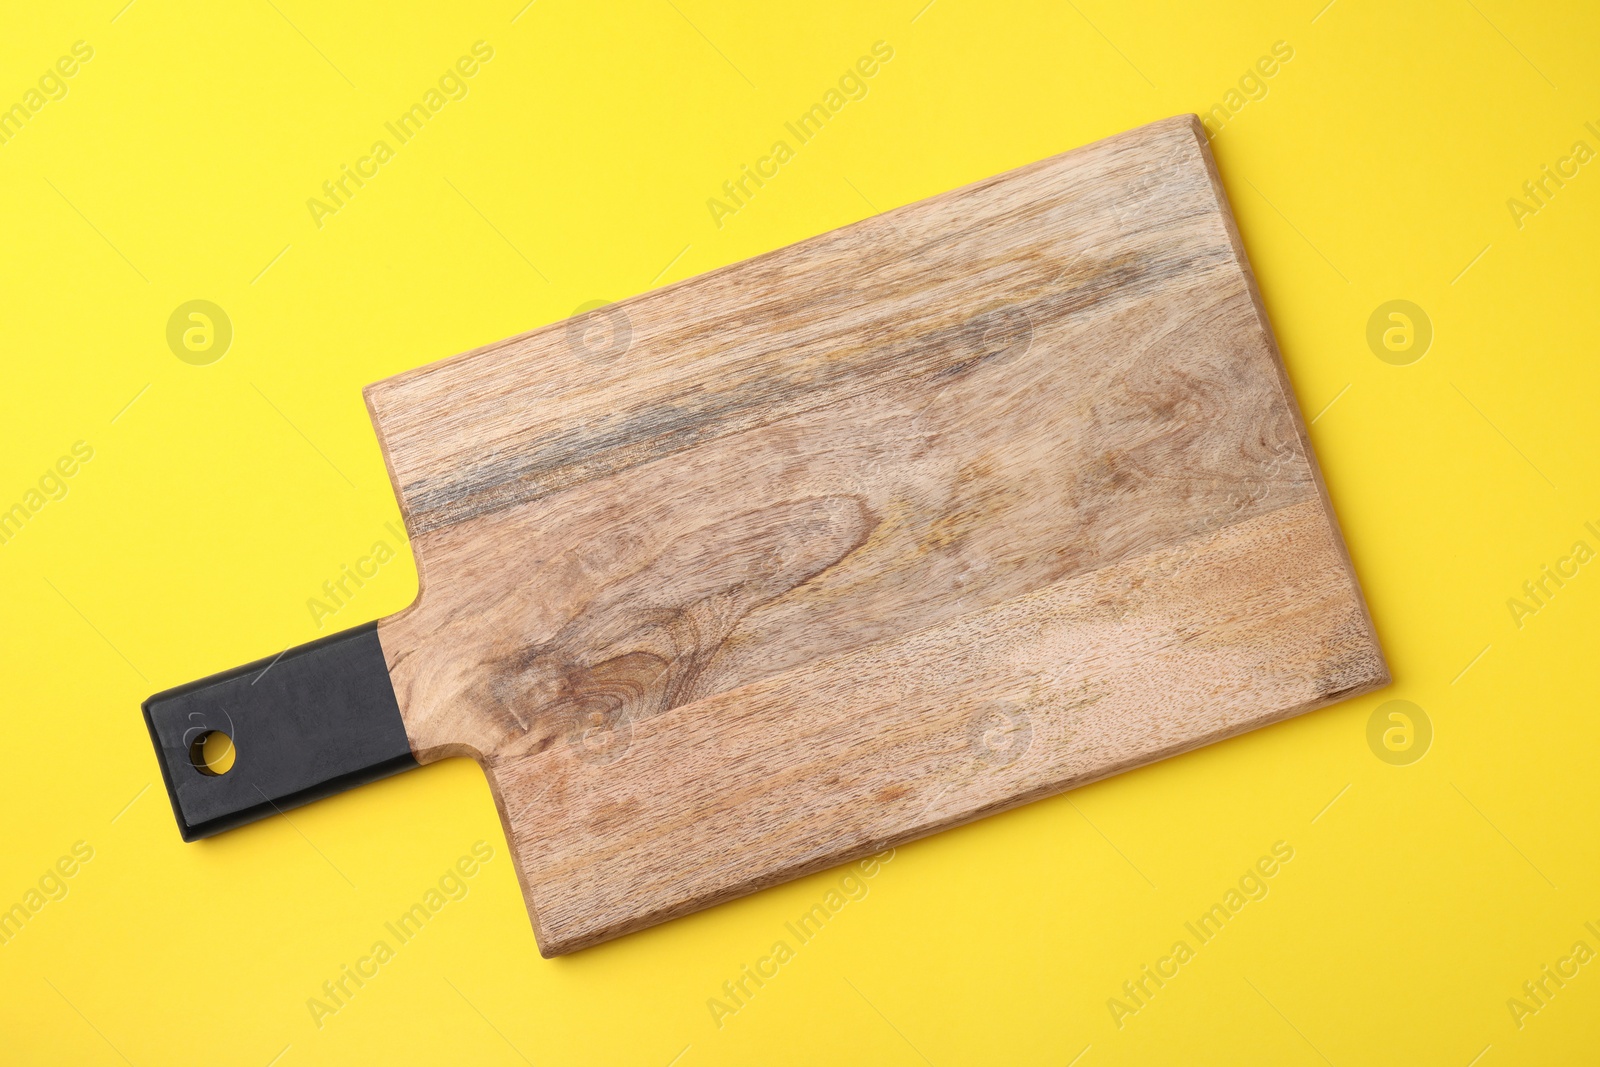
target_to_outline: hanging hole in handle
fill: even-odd
[[[190,762],[199,772],[208,776],[219,776],[225,774],[233,767],[236,757],[236,750],[229,735],[219,730],[209,730],[196,737],[189,747]]]

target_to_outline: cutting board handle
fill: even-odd
[[[206,837],[416,766],[374,624],[370,623],[150,697],[142,706],[183,840]],[[219,774],[204,759],[207,736],[219,732],[232,740],[234,763]]]

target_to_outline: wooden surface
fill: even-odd
[[[413,749],[422,762],[465,753],[482,762],[498,803],[542,952],[556,955],[1387,684],[1388,677],[1198,122],[1169,119],[617,305],[586,323],[556,325],[370,386],[366,392],[422,573],[419,601],[378,629]]]

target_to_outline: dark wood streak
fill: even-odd
[[[508,508],[550,493],[819,407],[868,389],[926,376],[958,378],[980,364],[1017,353],[1004,316],[1021,311],[1034,334],[1077,318],[1137,302],[1181,279],[1192,281],[1229,259],[1212,249],[1044,268],[1033,277],[1008,278],[1012,299],[993,298],[991,304],[954,323],[936,323],[922,333],[912,324],[884,320],[867,329],[853,328],[857,348],[846,338],[829,335],[771,356],[741,375],[719,375],[717,379],[689,377],[676,391],[651,402],[567,428],[516,441],[445,478],[427,477],[406,484],[401,491],[413,536]],[[997,324],[1004,343],[990,347]],[[873,336],[888,336],[888,342],[870,345]]]

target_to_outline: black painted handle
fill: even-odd
[[[194,841],[416,766],[407,738],[374,622],[286,651],[282,654],[153,695],[142,705],[183,840]],[[235,757],[232,767],[222,774],[212,773],[199,754],[206,734],[220,730],[234,741]]]

